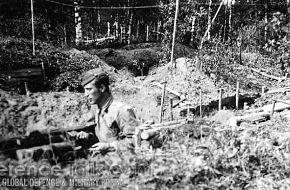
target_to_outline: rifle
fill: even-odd
[[[79,141],[75,138],[75,134],[72,133],[74,132],[78,132],[83,131],[94,132],[94,128],[95,124],[93,123],[87,123],[87,125],[83,126],[64,128],[52,129],[48,129],[41,131],[34,131],[32,132],[28,135],[18,137],[14,137],[0,140],[0,153],[3,153],[7,155],[14,155],[16,150],[23,149],[27,149],[35,147],[37,147],[45,145],[51,145],[64,142],[69,142],[67,143],[72,145],[70,146],[75,146],[76,142]],[[85,148],[89,147],[95,143],[97,139],[94,135],[94,137],[89,137],[91,138],[85,142],[87,143],[80,143],[81,145],[83,144]]]

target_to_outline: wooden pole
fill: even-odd
[[[271,111],[271,116],[273,116],[275,109],[276,100],[273,100],[273,105]]]
[[[44,62],[41,63],[42,67],[42,72],[43,76],[44,84],[46,84],[46,76],[45,69]]]
[[[122,43],[123,39],[123,28],[125,28],[121,26],[120,28],[121,30],[120,40]]]
[[[31,93],[29,89],[28,84],[27,82],[24,82],[25,88],[25,92],[28,97]]]
[[[32,33],[32,39],[33,51],[33,55],[35,55],[35,39],[34,24],[34,15],[33,4],[33,0],[31,0],[31,19]]]
[[[166,83],[165,81],[163,88],[162,96],[161,101],[160,116],[160,120],[159,120],[161,124],[163,115],[163,109],[165,97],[166,89]]]
[[[146,28],[146,40],[148,43],[149,39],[149,25],[147,25]]]
[[[173,98],[171,98],[169,99],[170,103],[170,116],[172,122],[174,118],[173,117]]]
[[[107,33],[108,38],[110,35],[110,22],[107,22],[107,28],[108,26]]]
[[[223,4],[225,0],[222,0],[217,11],[212,20],[211,23],[208,27],[201,41],[200,48],[198,49],[201,49],[203,45],[203,43],[204,41],[207,36],[207,35],[210,30],[211,26],[215,20]]]
[[[260,95],[264,96],[265,94],[265,86],[262,86],[262,94]]]
[[[238,111],[239,107],[239,81],[237,81],[236,88],[236,108]]]
[[[219,112],[222,108],[222,88],[220,88],[219,91],[219,108],[218,106]]]
[[[200,117],[202,117],[202,90],[200,88],[200,111],[199,109],[200,113]]]
[[[175,68],[176,68],[176,64],[177,63],[173,62],[174,54],[175,41],[176,33],[177,24],[178,14],[179,4],[179,0],[176,0],[176,4],[175,17],[174,22],[173,37],[172,44],[171,57],[170,62],[174,67]]]

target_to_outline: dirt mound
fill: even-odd
[[[11,95],[2,91],[0,93],[0,110],[1,114],[0,123],[1,134],[7,136],[15,136],[36,130],[41,130],[49,128],[56,128],[74,126],[78,126],[85,122],[80,119],[83,114],[88,111],[89,107],[84,98],[82,94],[76,93],[61,92],[57,93],[36,93],[29,96]]]
[[[195,68],[192,63],[195,60],[184,58],[178,58],[176,65],[176,69],[172,68],[172,64],[168,63],[168,64],[158,68],[150,71],[149,76],[145,80],[148,84],[156,82],[162,82],[167,81],[167,87],[171,88],[177,91],[185,96],[192,104],[199,105],[199,98],[200,89],[202,92],[202,100],[204,104],[209,102],[218,97],[218,93],[217,93],[215,84],[212,79]]]

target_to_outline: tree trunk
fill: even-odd
[[[208,15],[208,27],[210,27],[211,23],[211,10],[212,0],[210,0],[209,4]],[[211,35],[210,37],[210,31],[209,31],[207,36],[207,40],[210,40]]]
[[[229,28],[229,34],[231,34],[232,30],[232,11],[233,5],[232,7],[232,2],[230,2],[229,7],[229,22],[228,20],[229,24],[228,22]]]
[[[265,17],[264,15],[265,22],[264,35],[264,39],[266,43],[267,41],[267,30],[268,16],[268,3],[267,0],[264,6],[265,8]]]
[[[196,16],[193,16],[192,19],[191,33],[191,44],[195,43],[194,42],[195,34],[194,36],[195,26]]]
[[[132,37],[131,39],[132,28],[133,14],[133,13],[132,11],[130,18],[128,30],[128,44],[131,44],[131,41]]]
[[[139,38],[139,33],[140,23],[139,18],[137,22],[136,34],[137,42]]]
[[[67,46],[67,33],[66,26],[65,24],[62,28],[64,37],[64,43],[63,41],[64,44],[62,45]]]
[[[150,41],[149,40],[149,25],[147,25],[146,28],[146,42]]]
[[[77,0],[74,1],[75,15],[75,32],[76,30],[75,42],[77,45],[81,42],[82,38],[82,32],[81,21],[81,17],[79,13],[80,9],[80,7]]]
[[[287,23],[289,23],[290,21],[290,0],[287,0]]]

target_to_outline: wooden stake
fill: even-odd
[[[27,96],[29,96],[31,92],[30,91],[28,87],[28,83],[26,82],[24,82],[25,88],[25,92]]]
[[[162,122],[163,112],[163,107],[165,98],[166,88],[166,83],[165,81],[163,88],[162,96],[161,101],[160,116],[160,121],[159,119],[160,123]]]
[[[239,107],[239,81],[237,81],[236,88],[236,108],[238,111]]]
[[[200,111],[199,109],[200,113],[200,117],[202,117],[202,90],[200,88]]]
[[[173,98],[171,98],[169,99],[170,103],[170,116],[172,122],[174,118],[173,117]]]
[[[120,40],[122,43],[123,39],[123,28],[125,27],[120,27],[121,33]]]
[[[134,139],[135,143],[134,141],[135,145],[135,150],[140,148],[141,144],[141,132],[142,132],[138,127],[136,128],[135,129]]]
[[[43,76],[44,84],[46,84],[46,75],[45,71],[44,62],[41,63],[42,67],[42,72]]]
[[[273,116],[275,109],[276,100],[273,100],[273,104],[271,112],[271,116]]]
[[[176,63],[174,62],[173,64],[174,52],[175,42],[176,32],[177,24],[178,14],[179,4],[179,0],[176,0],[176,7],[175,14],[174,25],[173,34],[172,39],[173,37],[172,44],[171,57],[170,62],[174,67],[175,69],[176,67]]]
[[[222,108],[222,88],[220,88],[219,91],[219,105],[218,109],[221,110]]]
[[[108,38],[110,35],[110,22],[107,22],[107,28],[108,26],[107,33]]]
[[[146,28],[146,40],[148,43],[149,39],[149,25],[147,25]]]
[[[262,90],[261,95],[264,96],[265,94],[265,86],[262,86]]]

